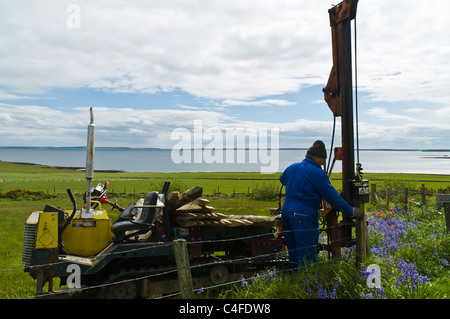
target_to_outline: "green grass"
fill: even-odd
[[[33,296],[35,292],[35,282],[28,274],[24,273],[21,258],[24,224],[29,214],[33,211],[43,209],[44,202],[56,206],[68,206],[70,202],[66,199],[61,198],[53,199],[48,199],[44,201],[34,200],[16,200],[0,198],[0,257],[0,299],[11,298],[23,298],[29,296]]]
[[[232,172],[208,173],[141,173],[119,172],[115,173],[95,172],[93,184],[109,181],[110,185],[109,193],[145,193],[157,186],[162,184],[164,180],[181,181],[188,187],[199,185],[203,187],[205,194],[225,193],[229,194],[234,192],[247,194],[260,184],[273,182],[277,183],[280,173],[268,174]],[[16,188],[53,193],[64,194],[69,186],[74,193],[84,193],[86,185],[84,172],[71,169],[60,169],[39,165],[23,165],[0,161],[0,193]],[[377,183],[377,187],[382,187],[386,184],[400,184],[415,188],[419,187],[423,184],[429,189],[444,188],[450,186],[450,175],[398,174],[367,173],[363,177],[369,179],[371,183]],[[332,173],[331,182],[336,189],[341,189],[341,173]]]
[[[95,172],[94,179],[92,184],[110,182],[110,186],[109,193],[145,193],[152,189],[151,187],[162,185],[164,180],[177,181],[182,181],[187,188],[198,185],[203,187],[205,194],[224,193],[247,193],[251,192],[252,186],[265,180],[277,181],[280,174],[238,173],[133,173],[124,172],[113,173]],[[4,192],[12,189],[27,189],[35,191],[40,190],[51,193],[65,193],[69,186],[73,192],[84,193],[86,184],[84,172],[68,169],[58,169],[45,166],[35,165],[24,165],[16,164],[0,161],[0,192]]]
[[[67,169],[59,169],[36,165],[20,165],[0,161],[0,194],[19,188],[25,190],[42,191],[46,194],[58,193],[56,198],[43,198],[38,195],[24,196],[17,199],[0,198],[0,269],[0,298],[23,298],[32,297],[35,292],[35,282],[28,274],[23,272],[21,258],[24,223],[32,211],[42,210],[45,204],[67,208],[72,207],[65,190],[70,187],[74,193],[78,204],[82,204],[82,194],[85,190],[86,184],[83,172]],[[270,208],[278,207],[277,198],[269,200],[255,200],[257,188],[269,194],[272,185],[278,185],[279,174],[239,173],[112,173],[96,172],[93,184],[110,181],[108,197],[111,201],[118,200],[119,204],[125,206],[152,190],[160,190],[164,181],[169,179],[177,189],[187,189],[196,185],[204,187],[204,197],[209,199],[218,212],[233,214],[269,215]],[[364,286],[364,281],[356,282],[354,278],[361,275],[361,271],[353,267],[353,262],[337,261],[328,261],[306,269],[303,277],[286,274],[277,274],[278,281],[269,281],[270,275],[256,280],[244,290],[239,287],[212,293],[208,292],[209,296],[217,298],[317,298],[319,286],[327,290],[328,295],[332,294],[335,283],[339,280],[340,284],[336,292],[337,298],[361,297],[361,293],[371,293]],[[442,298],[449,295],[449,288],[448,268],[441,269],[434,250],[438,249],[441,258],[450,245],[448,235],[433,236],[437,229],[443,230],[443,216],[438,214],[432,197],[428,196],[429,205],[424,210],[420,205],[420,196],[416,193],[410,192],[413,200],[411,207],[416,213],[415,217],[421,222],[421,227],[411,232],[410,239],[420,244],[421,249],[411,247],[403,250],[397,256],[409,261],[417,261],[417,268],[432,277],[433,281],[422,287],[420,293],[414,296],[424,298]],[[371,183],[377,183],[377,189],[382,190],[387,185],[399,189],[408,186],[413,190],[425,183],[427,190],[449,187],[450,183],[450,176],[444,175],[400,174],[365,174]],[[395,286],[395,277],[384,278],[382,284],[393,292],[384,297],[395,298],[407,293]],[[384,215],[398,202],[386,208],[381,202],[367,205],[368,209],[375,212],[382,210]],[[340,174],[332,174],[332,183],[338,190],[341,184]],[[388,259],[370,259],[366,261],[387,265]],[[118,217],[118,211],[107,209],[112,220]],[[305,275],[308,280],[303,282]]]

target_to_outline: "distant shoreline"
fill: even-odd
[[[85,167],[64,166],[55,166],[43,164],[34,163],[26,162],[6,161],[4,161],[0,160],[0,162],[1,162],[20,165],[35,166],[41,166],[56,169],[67,169],[71,170],[84,171]],[[94,169],[95,172],[112,173],[122,173],[127,171],[119,170],[98,170]]]
[[[195,157],[200,150],[183,150],[181,154],[187,156],[180,162],[173,160],[173,150],[162,149],[102,147],[96,147],[95,170],[99,172],[233,172],[259,172],[261,167],[274,166],[274,171],[281,172],[292,163],[302,160],[308,149],[296,148],[282,148],[276,151],[278,155],[269,150],[262,154],[255,150],[245,150],[245,157],[242,161],[242,149],[229,152],[235,157],[230,161],[223,156],[224,151],[210,149],[203,151],[201,163]],[[359,161],[363,162],[364,172],[385,173],[444,174],[450,176],[450,169],[448,165],[450,157],[450,151],[420,151],[384,149],[361,149]],[[0,147],[0,161],[36,164],[61,169],[84,170],[86,158],[86,147],[25,147],[21,146],[13,147]],[[213,156],[213,161],[206,162],[205,155]],[[258,152],[258,157],[256,159],[252,157],[252,152]],[[337,165],[334,171],[341,171],[341,166]]]
[[[61,147],[45,146],[0,146],[0,150],[3,149],[27,149],[50,150],[86,150],[86,146]],[[360,148],[360,151],[402,151],[409,152],[407,151],[420,152],[450,152],[450,149],[403,149],[381,148]],[[97,147],[94,149],[100,151],[104,150],[107,151],[111,151],[118,150],[116,151],[125,150],[132,151],[134,150],[138,151],[142,150],[145,151],[169,151],[172,149],[162,148],[143,148],[121,147]],[[284,148],[282,147],[277,150],[308,150],[308,148]],[[245,148],[245,150],[258,150],[258,148]],[[214,148],[220,150],[227,150],[228,148]],[[236,150],[242,148],[229,148]],[[192,148],[191,150],[195,150],[197,148]],[[198,148],[203,150],[206,148]]]
[[[58,169],[62,170],[66,169],[70,170],[85,171],[85,167],[63,166],[55,166],[43,164],[25,162],[7,161],[0,160],[0,163],[7,163],[19,165],[32,166],[39,166],[48,168],[53,169]],[[413,175],[446,176],[450,174],[426,173],[387,173],[379,172],[375,173],[371,172],[365,172],[368,174],[390,174]],[[95,169],[94,171],[100,173],[137,173],[139,172],[134,172],[122,170],[100,170]],[[257,173],[255,172],[216,172],[219,173]],[[168,172],[149,172],[144,173],[158,173],[171,174]],[[182,173],[194,173],[192,172],[176,172],[177,174]],[[429,180],[422,180],[425,182],[433,182],[432,180],[428,181]],[[330,178],[334,181],[336,179]],[[210,173],[216,173],[214,172],[207,172]],[[197,172],[200,173],[205,173],[203,172]],[[282,172],[277,172],[280,173]]]

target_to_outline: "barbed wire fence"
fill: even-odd
[[[133,281],[148,279],[154,279],[160,276],[176,275],[177,271],[175,265],[172,269],[127,279],[106,283],[78,288],[72,288],[67,290],[55,291],[45,293],[46,296],[53,296],[67,293],[68,292],[80,292],[97,289],[101,288]],[[274,256],[278,253],[271,253],[255,256],[241,256],[237,257],[231,261],[216,259],[210,262],[191,265],[191,269],[194,270],[204,267],[208,267],[233,262],[250,262],[254,259],[265,257],[270,257]],[[226,243],[232,241],[236,241],[249,240],[274,234],[272,233],[267,233],[265,234],[259,234],[255,235],[229,239],[221,239],[201,241],[191,241],[187,244],[197,244]],[[229,285],[240,283],[242,279],[230,281],[223,283],[194,289],[194,292],[220,288]],[[97,257],[104,257],[116,254],[131,253],[140,250],[148,250],[156,247],[144,246],[146,247],[134,248],[129,250],[97,255]],[[428,192],[423,185],[419,190],[414,192],[415,195],[421,194],[421,198],[425,200],[422,204],[426,204],[426,197],[437,194],[434,192]],[[28,267],[31,269],[41,267],[50,267],[57,264],[70,264],[74,262],[67,260],[59,260],[54,263],[41,264],[36,266]],[[0,269],[0,273],[16,271],[25,271],[25,266],[6,269]],[[177,296],[181,293],[177,292],[159,297],[157,298],[169,298]],[[291,232],[317,231],[317,228],[312,228],[293,231]],[[406,198],[413,193],[409,191],[407,187],[403,191]],[[159,244],[158,247],[165,246],[173,246],[172,241],[167,243]],[[325,258],[318,263],[324,263],[337,259]],[[246,279],[250,280],[259,278],[261,274],[257,274]],[[317,245],[305,246],[297,249],[303,249],[315,247],[323,243]],[[279,274],[290,270],[288,269],[278,269]],[[25,296],[24,299],[34,298],[37,296]],[[319,232],[324,232],[326,228],[319,228]],[[338,225],[326,227],[329,229],[340,226]],[[376,188],[370,195],[376,194]],[[347,257],[340,257],[339,259],[344,259]],[[331,244],[332,240],[326,243]],[[409,204],[405,200],[405,205]],[[441,192],[437,190],[438,195]],[[381,195],[378,200],[382,199]],[[288,254],[289,250],[284,253]]]
[[[53,291],[45,293],[45,296],[53,296],[70,292],[80,292],[98,289],[109,286],[147,279],[155,279],[160,276],[176,275],[177,269],[174,265],[172,268],[159,272],[117,281],[98,284],[90,286]],[[230,260],[221,260],[220,257],[212,260],[211,262],[202,263],[197,265],[192,263],[191,270],[197,270],[202,267],[207,267],[216,266],[221,264],[240,263],[250,263],[254,260],[266,257],[269,258],[279,256],[279,252],[274,253],[270,253],[254,256],[238,256]],[[224,243],[235,241],[239,241],[256,239],[262,237],[266,237],[270,235],[274,235],[274,233],[267,233],[229,239],[224,239],[193,241],[188,242],[188,244],[199,244]],[[147,246],[138,248],[134,248],[129,250],[98,255],[97,258],[118,254],[131,253],[141,250],[147,250],[164,246],[173,246],[172,241],[157,245],[159,247]],[[194,292],[220,288],[229,285],[240,283],[242,279],[230,281],[223,283],[194,289]],[[30,268],[50,267],[57,264],[69,264],[74,263],[70,260],[59,260],[54,263],[47,263],[29,267]],[[294,230],[289,232],[300,232],[315,231],[324,232],[325,228],[312,228],[310,229]],[[26,267],[17,267],[9,269],[0,269],[0,272],[4,272],[21,270],[24,271]],[[298,249],[317,248],[326,242],[319,242],[318,244],[296,248]],[[158,297],[159,298],[169,298],[177,296],[181,293],[179,292],[174,293]],[[250,280],[259,278],[261,275],[257,273],[254,275],[245,279]],[[276,269],[279,274],[290,270],[288,266],[287,269]],[[331,261],[331,258],[325,258],[318,263],[323,263]],[[37,296],[27,296],[23,299],[35,298]],[[287,259],[288,249],[284,253]],[[329,226],[328,229],[340,226]],[[327,245],[333,242],[328,240]],[[288,264],[288,259],[284,261]],[[282,233],[288,233],[286,230]],[[337,259],[344,259],[342,257]]]
[[[104,282],[97,285],[93,285],[77,288],[64,289],[47,292],[42,296],[50,297],[71,292],[82,292],[90,290],[94,290],[110,286],[147,279],[156,279],[160,277],[177,274],[177,267],[174,265],[167,269],[157,272],[111,282]],[[236,256],[230,259],[220,259],[221,256],[213,257],[211,261],[198,264],[193,263],[190,267],[192,271],[213,266],[222,265],[231,265],[234,263],[250,264],[257,259],[280,257],[280,251],[253,256]],[[202,240],[198,241],[189,241],[188,244],[211,244],[215,243],[224,244],[235,241],[245,241],[270,236],[275,236],[273,232],[269,233],[261,234],[228,239]],[[158,249],[164,246],[173,246],[173,242],[167,242],[161,244],[136,248],[103,254],[96,255],[96,259],[117,254],[122,255],[125,253],[132,253],[141,250],[145,250]],[[220,288],[229,285],[240,283],[243,280],[241,279],[229,281],[222,283],[194,289],[195,292]],[[50,267],[60,264],[72,264],[73,260],[59,260],[53,263],[48,263],[27,267],[29,269],[46,267]],[[325,228],[312,228],[306,229],[288,231],[293,233],[300,232],[316,231],[323,232]],[[25,270],[25,267],[17,267],[9,269],[0,269],[0,273],[14,271]],[[297,247],[297,249],[317,248],[326,242],[319,242],[318,244],[301,247]],[[178,296],[180,292],[173,293],[158,297],[158,299]],[[287,258],[289,251],[286,249],[283,253],[285,258],[283,261],[287,266],[289,262]],[[262,276],[256,272],[253,276],[246,278],[246,280],[253,280]],[[328,257],[318,262],[325,263],[336,259],[332,259]],[[277,273],[282,273],[290,270],[288,266],[287,269],[277,269]],[[26,296],[22,299],[29,299],[34,298],[37,296]],[[341,226],[336,226],[329,226],[328,229]],[[327,244],[333,243],[328,239]],[[288,233],[286,230],[282,233]],[[340,257],[339,260],[345,257]]]

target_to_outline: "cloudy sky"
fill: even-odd
[[[309,147],[315,139],[322,139],[328,144],[331,139],[333,116],[323,100],[322,88],[326,85],[332,63],[331,40],[328,11],[332,3],[328,0],[194,0],[142,1],[109,0],[99,1],[28,0],[0,2],[0,146],[83,146],[86,140],[86,128],[89,121],[88,107],[94,107],[97,131],[96,146],[158,147],[170,148],[177,142],[170,139],[171,133],[177,128],[193,129],[194,120],[203,120],[203,128],[279,128],[281,147]],[[360,144],[362,148],[450,148],[450,23],[448,19],[449,0],[422,1],[400,0],[360,0],[357,13],[359,118]]]

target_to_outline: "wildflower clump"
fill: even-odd
[[[290,298],[309,299],[403,299],[448,298],[450,294],[449,268],[450,254],[450,237],[446,230],[445,221],[442,212],[431,206],[415,210],[412,204],[408,210],[399,207],[366,213],[370,251],[361,266],[355,266],[355,247],[342,247],[341,259],[328,259],[326,254],[321,254],[317,263],[305,265],[298,273],[293,274],[286,270],[270,270],[248,279],[241,277],[232,290],[222,292],[221,298],[272,298],[283,299]]]
[[[409,236],[407,230],[417,228],[418,222],[414,220],[403,220],[399,218],[391,218],[400,215],[406,215],[406,211],[400,208],[396,208],[388,212],[387,217],[383,218],[381,212],[376,213],[375,218],[369,216],[368,225],[368,229],[373,241],[375,244],[371,246],[371,253],[375,256],[382,257],[386,257],[392,254],[396,251],[410,244],[408,240]]]
[[[396,265],[399,272],[398,277],[395,281],[395,285],[398,287],[402,285],[410,288],[413,294],[417,289],[418,285],[422,285],[428,280],[427,276],[423,276],[419,274],[416,268],[416,262],[411,263],[407,263],[407,262],[400,258],[401,259],[396,259]]]
[[[265,298],[271,298],[269,297],[277,298],[276,293],[276,289],[272,289],[276,286],[279,286],[282,280],[282,276],[281,272],[275,267],[258,273],[251,277],[244,277],[244,275],[241,275],[239,280],[236,282],[240,284],[235,286],[230,289],[222,291],[219,295],[219,297],[224,298],[260,298],[260,296],[265,296]]]

